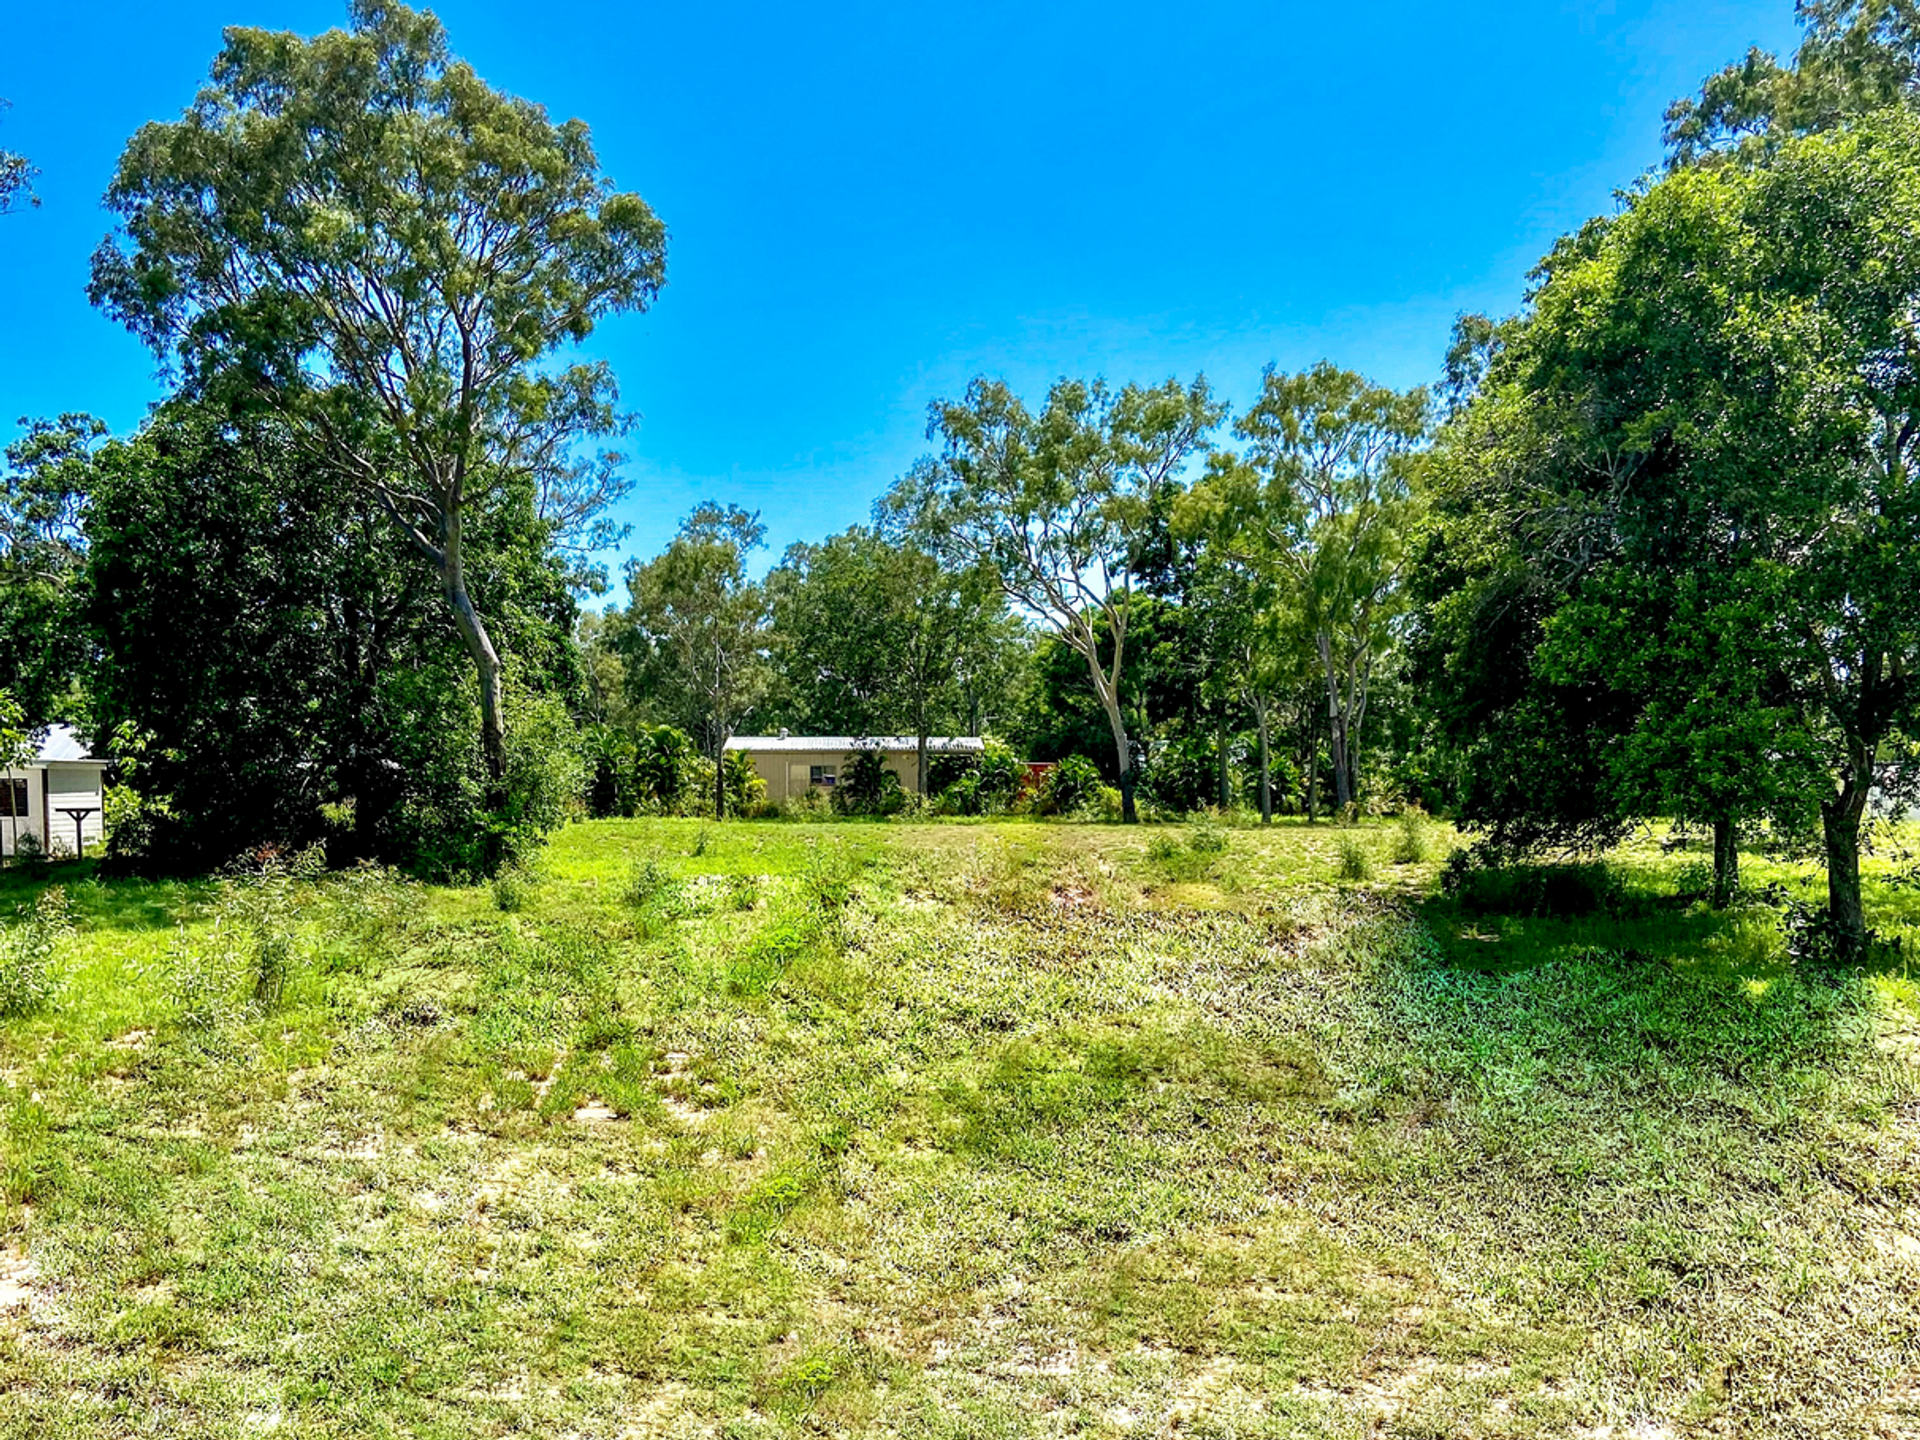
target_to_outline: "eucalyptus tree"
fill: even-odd
[[[1296,375],[1267,369],[1260,400],[1233,427],[1246,446],[1240,456],[1216,455],[1207,477],[1185,501],[1180,522],[1188,532],[1208,535],[1224,552],[1287,595],[1313,645],[1325,695],[1336,801],[1342,808],[1358,799],[1358,745],[1375,667],[1391,643],[1406,602],[1401,581],[1410,527],[1417,510],[1413,458],[1429,432],[1429,397],[1422,387],[1399,393],[1324,361]]]
[[[1166,493],[1179,486],[1188,463],[1205,453],[1224,411],[1201,376],[1186,386],[1173,379],[1153,388],[1130,385],[1113,392],[1104,382],[1058,381],[1036,414],[1004,382],[978,378],[960,401],[937,401],[930,409],[929,438],[942,441],[942,453],[918,464],[882,501],[882,514],[957,569],[982,568],[1015,606],[1039,620],[1084,663],[1112,735],[1125,822],[1136,823],[1135,770],[1123,685],[1136,585],[1136,546]]]
[[[5,213],[24,200],[27,204],[37,206],[39,201],[30,188],[37,171],[26,157],[16,152],[0,148],[0,215]],[[8,102],[0,98],[0,112],[8,108]]]
[[[478,679],[484,761],[497,784],[505,766],[502,660],[468,571],[467,533],[477,511],[567,470],[579,445],[620,428],[613,380],[605,366],[563,360],[609,312],[645,308],[664,281],[665,228],[639,195],[617,192],[602,171],[585,125],[491,88],[451,53],[439,20],[391,0],[353,0],[350,27],[313,37],[230,27],[205,85],[179,121],[147,124],[129,141],[105,200],[120,224],[94,255],[91,295],[202,393],[276,412],[317,461],[335,470],[390,519],[434,577]]]
[[[28,422],[22,435],[5,449],[5,470],[0,472],[0,689],[9,690],[36,724],[55,719],[72,703],[86,659],[77,616],[76,591],[86,558],[87,540],[84,525],[96,449],[107,428],[94,417],[70,412],[55,419]]]
[[[1790,64],[1783,65],[1775,54],[1756,48],[1706,79],[1697,95],[1676,100],[1667,110],[1664,136],[1671,166],[1680,167],[1729,155],[1760,159],[1785,140],[1833,129],[1854,117],[1920,100],[1920,5],[1913,0],[1799,0],[1795,12],[1806,30]]]
[[[630,564],[627,577],[631,598],[622,639],[629,687],[637,700],[685,717],[707,737],[715,768],[714,818],[724,818],[726,796],[725,747],[740,722],[764,696],[770,678],[766,652],[769,605],[766,587],[748,578],[746,559],[764,544],[765,530],[757,514],[709,501],[695,508],[662,554],[646,564]]]

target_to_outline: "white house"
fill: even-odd
[[[879,750],[886,769],[899,776],[904,790],[912,794],[918,787],[917,766],[918,740],[911,736],[836,737],[830,736],[793,736],[783,732],[776,736],[737,736],[727,741],[724,749],[748,754],[760,778],[766,783],[768,798],[775,801],[801,796],[811,789],[826,793],[834,787],[854,751]],[[977,737],[927,737],[928,757],[944,755],[980,755],[984,750],[984,741]]]
[[[99,848],[103,838],[103,778],[106,761],[90,756],[87,748],[70,728],[55,724],[43,736],[37,757],[24,768],[0,771],[0,854],[14,854],[18,840],[31,834],[49,855],[71,855]]]

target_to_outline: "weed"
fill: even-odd
[[[761,886],[760,877],[749,873],[736,873],[727,878],[727,894],[730,905],[735,911],[752,911],[758,902]]]
[[[504,913],[515,913],[524,910],[533,892],[531,881],[524,871],[513,868],[506,868],[496,875],[491,883],[492,896],[496,909]]]
[[[679,894],[680,886],[671,873],[654,858],[649,857],[634,863],[630,873],[627,889],[627,898],[630,904],[640,908],[671,909]]]
[[[1431,850],[1430,826],[1425,815],[1416,807],[1410,806],[1402,810],[1396,825],[1393,858],[1394,863],[1399,865],[1424,863],[1429,857]]]
[[[1347,833],[1340,836],[1337,845],[1338,875],[1340,879],[1348,881],[1365,881],[1373,876],[1373,862],[1370,850],[1357,835]]]
[[[1214,815],[1203,813],[1194,820],[1191,828],[1188,843],[1190,849],[1196,856],[1211,857],[1220,855],[1228,850],[1230,842],[1228,830]]]
[[[0,927],[0,1016],[16,1016],[32,1013],[42,1008],[53,995],[52,961],[59,941],[73,930],[66,892],[56,885],[45,890],[10,924]]]

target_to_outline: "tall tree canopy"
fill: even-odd
[[[1914,718],[1914,665],[1920,661],[1920,495],[1912,476],[1920,434],[1920,357],[1912,333],[1920,286],[1920,117],[1901,107],[1829,134],[1784,141],[1752,165],[1684,169],[1653,185],[1598,235],[1550,268],[1528,318],[1494,365],[1456,445],[1450,504],[1483,551],[1481,598],[1504,593],[1526,618],[1510,629],[1539,683],[1586,689],[1605,725],[1574,747],[1548,743],[1561,770],[1591,767],[1597,812],[1665,803],[1713,820],[1735,810],[1817,809],[1827,858],[1830,916],[1840,935],[1860,936],[1859,828],[1872,794],[1909,783],[1902,760]],[[1536,683],[1506,694],[1494,712],[1539,704]],[[1470,643],[1501,633],[1483,623]]]
[[[1358,798],[1358,744],[1375,671],[1404,607],[1400,580],[1415,503],[1411,457],[1428,433],[1429,399],[1424,388],[1397,393],[1324,361],[1297,375],[1267,370],[1260,400],[1233,428],[1247,448],[1241,457],[1216,456],[1209,475],[1182,507],[1183,527],[1209,536],[1264,584],[1284,588],[1317,655],[1327,709],[1336,801],[1343,807]]]
[[[943,441],[943,453],[916,466],[883,501],[883,513],[957,568],[980,567],[995,576],[1010,601],[1042,622],[1084,662],[1111,731],[1126,822],[1136,822],[1135,771],[1123,689],[1138,549],[1162,492],[1178,485],[1186,465],[1209,448],[1209,434],[1225,415],[1204,379],[1112,391],[1102,382],[1059,381],[1035,414],[1003,382],[975,379],[961,401],[933,404],[928,436]]]
[[[576,444],[619,428],[612,378],[604,366],[557,361],[609,312],[645,307],[663,282],[665,229],[638,195],[617,192],[601,171],[584,123],[554,123],[540,106],[495,91],[452,55],[438,19],[390,0],[353,0],[350,27],[313,38],[231,27],[205,86],[180,121],[145,125],[128,144],[106,200],[121,224],[94,256],[92,296],[161,355],[177,359],[188,388],[275,411],[304,449],[385,510],[432,572],[472,662],[479,687],[482,751],[496,781],[505,769],[502,657],[471,588],[466,536],[474,509],[502,489],[546,489],[573,471]]]

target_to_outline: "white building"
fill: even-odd
[[[103,774],[107,762],[90,756],[87,748],[70,728],[55,724],[43,736],[37,757],[23,769],[0,771],[0,854],[14,854],[18,840],[31,834],[49,855],[59,856],[98,850],[103,840]]]
[[[904,790],[910,794],[918,789],[917,764],[918,740],[910,736],[837,737],[788,735],[784,732],[776,736],[736,736],[726,742],[726,751],[747,753],[773,802],[804,795],[810,790],[827,793],[837,785],[840,775],[856,751],[880,751],[885,768],[900,778]],[[936,736],[927,738],[928,759],[943,755],[981,755],[985,741],[976,737]]]

